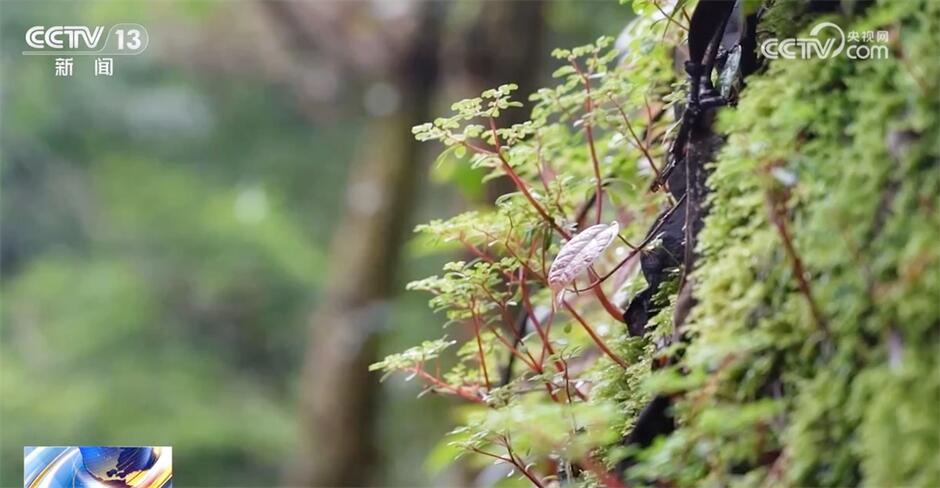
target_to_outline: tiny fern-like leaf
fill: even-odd
[[[553,295],[557,295],[581,273],[591,266],[610,245],[619,232],[619,224],[615,221],[610,224],[600,224],[589,227],[576,235],[563,246],[554,260],[549,270],[548,281]]]

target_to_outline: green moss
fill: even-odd
[[[682,427],[665,443],[652,450],[649,461],[634,471],[674,479],[680,484],[757,484],[911,486],[940,486],[938,343],[940,336],[940,291],[937,198],[940,193],[939,88],[940,2],[890,2],[870,8],[861,16],[836,21],[848,30],[889,30],[892,34],[890,59],[777,60],[764,73],[751,77],[738,106],[723,111],[719,126],[729,136],[711,175],[710,214],[701,235],[702,258],[696,273],[698,303],[689,326],[696,335],[680,367],[703,379],[677,407]],[[788,228],[807,271],[813,298],[824,314],[826,332],[814,321],[806,297],[799,290],[780,236],[769,220],[768,192],[786,190]],[[782,2],[770,12],[771,25],[783,29],[783,12],[793,13],[791,2]],[[790,175],[796,178],[791,188],[783,188]]]

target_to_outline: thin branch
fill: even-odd
[[[496,149],[495,154],[501,163],[503,170],[512,181],[517,188],[529,202],[540,216],[557,232],[566,239],[570,239],[570,234],[558,225],[555,221],[535,199],[531,194],[528,186],[517,174],[503,154],[494,119],[491,116],[489,119],[491,132],[494,139],[493,142]]]
[[[610,301],[603,290],[602,286],[596,286],[592,288],[594,294],[597,298],[606,312],[615,320],[625,324],[625,320],[623,316],[623,311],[618,308],[612,303]],[[589,275],[592,279],[599,280],[599,277],[592,267],[589,267],[588,271]]]
[[[687,31],[690,29],[678,21],[674,19],[675,12],[671,15],[665,12],[656,0],[652,0],[651,2],[660,13],[666,17],[669,21],[679,27],[683,30]],[[665,38],[665,29],[663,34]],[[668,22],[667,24],[667,30],[668,28]]]
[[[603,182],[601,176],[599,161],[597,156],[593,131],[593,123],[591,119],[593,117],[594,107],[590,79],[581,69],[575,60],[572,57],[569,62],[581,78],[585,87],[586,94],[585,101],[585,133],[591,159],[596,182],[595,196],[596,206],[596,215],[595,224],[600,224],[602,218],[603,196]]]
[[[656,164],[654,159],[645,144],[641,142],[632,125],[627,115],[620,105],[616,102],[611,94],[607,92],[607,96],[620,114],[628,131],[629,132],[634,144],[643,154],[648,161],[658,180],[660,177],[660,171]]]
[[[487,390],[491,390],[491,384],[486,364],[484,351],[483,348],[481,336],[481,329],[479,317],[476,313],[471,313],[474,326],[474,331],[478,350],[479,362],[485,382]]]
[[[562,298],[562,303],[568,311],[582,326],[600,349],[615,362],[623,368],[626,369],[627,367],[626,363],[609,349],[600,337],[596,333],[590,325]]]
[[[606,274],[598,279],[593,283],[581,289],[581,291],[585,291],[597,287],[611,276],[631,259],[643,251],[646,246],[655,239],[659,230],[671,216],[680,206],[685,200],[687,194],[684,194],[667,213],[662,216],[653,229],[651,229],[643,241],[611,270]]]
[[[769,191],[767,198],[770,209],[771,220],[783,243],[785,251],[791,263],[792,271],[796,278],[801,293],[805,298],[817,327],[828,337],[829,333],[825,318],[813,296],[811,286],[806,277],[806,272],[802,260],[795,247],[787,225],[784,204]]]
[[[504,439],[504,446],[513,463],[519,471],[531,481],[537,488],[544,488],[544,484],[535,477],[527,468],[523,460],[516,455],[510,446],[508,439]]]
[[[405,369],[405,370],[413,373],[424,379],[439,390],[448,391],[464,399],[485,405],[487,405],[485,401],[474,393],[467,392],[465,386],[453,386],[428,373],[419,367]]]
[[[533,362],[529,362],[529,360],[519,352],[517,348],[506,340],[491,324],[486,324],[487,328],[493,333],[495,337],[507,347],[513,355],[520,359],[528,367],[538,374],[541,374],[544,370],[532,359]]]

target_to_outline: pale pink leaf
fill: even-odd
[[[590,267],[610,245],[619,233],[619,224],[615,221],[610,224],[599,224],[586,228],[564,244],[550,267],[548,278],[549,285],[554,294],[558,294],[563,289],[579,275]]]

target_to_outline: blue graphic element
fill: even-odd
[[[126,477],[134,472],[145,470],[150,468],[156,460],[153,455],[153,449],[148,447],[135,448],[127,447],[79,447],[85,469],[91,474],[101,481],[125,481]]]
[[[172,449],[168,447],[121,447],[84,446],[80,447],[24,447],[24,488],[170,488],[172,484]]]

